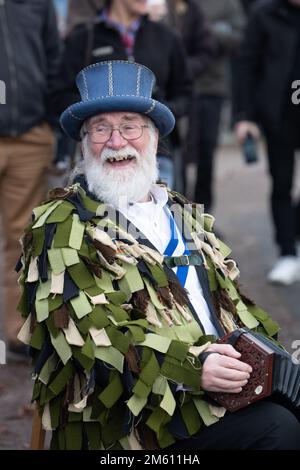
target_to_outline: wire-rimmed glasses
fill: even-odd
[[[124,139],[129,141],[138,139],[142,136],[144,128],[148,128],[150,126],[146,125],[129,123],[124,123],[117,126],[113,126],[105,124],[97,124],[90,127],[90,129],[86,130],[85,133],[88,133],[92,142],[96,144],[99,143],[105,143],[110,140],[111,137],[114,130],[118,130],[121,135]]]

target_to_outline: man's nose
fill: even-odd
[[[118,129],[113,129],[109,140],[107,141],[106,146],[110,148],[116,149],[120,149],[127,145],[127,140],[123,138],[121,134]]]

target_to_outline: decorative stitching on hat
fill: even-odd
[[[113,77],[112,66],[112,62],[108,62],[109,76],[109,96],[112,96],[113,94],[114,87],[113,84]]]
[[[108,64],[113,62],[116,63],[124,63],[128,64],[128,61],[124,60],[115,60],[111,61],[103,61],[89,65],[82,70],[86,71],[93,68],[98,67],[104,66]],[[134,62],[130,62],[131,64],[138,65],[143,68],[151,72],[152,75],[153,73],[147,66]]]
[[[84,120],[83,119],[78,117],[74,114],[72,112],[69,107],[67,110],[70,115],[75,119],[79,120],[80,121]]]
[[[83,69],[82,73],[84,82],[85,92],[85,97],[88,101],[89,97],[88,93],[88,89],[85,73],[85,72]]]
[[[137,76],[137,80],[136,95],[139,96],[140,94],[140,85],[141,73],[142,69],[141,66],[138,66]]]
[[[150,108],[146,111],[145,110],[144,114],[148,114],[153,111],[156,105],[156,101],[152,99],[152,104]]]
[[[94,98],[90,98],[86,101],[89,102],[95,101],[108,98],[127,97],[130,97],[137,98],[136,94],[114,94],[113,96],[109,95],[104,95],[98,96]],[[149,100],[150,98],[142,96],[138,96],[138,99],[141,100]]]

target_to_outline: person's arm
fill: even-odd
[[[48,91],[51,92],[52,91],[59,67],[62,49],[62,44],[60,39],[57,25],[57,21],[55,9],[51,1],[46,3],[46,9],[44,25],[43,32],[43,39],[46,59],[47,61],[47,75]]]
[[[51,124],[55,125],[55,120],[51,110],[51,95],[55,86],[59,70],[62,49],[62,45],[58,30],[56,14],[54,6],[52,1],[47,1],[45,4],[45,17],[42,35],[42,38],[45,52],[46,64],[46,78],[47,82],[46,101],[46,116],[50,123]]]

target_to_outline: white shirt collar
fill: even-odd
[[[128,214],[134,210],[145,209],[155,204],[156,208],[163,208],[167,204],[168,200],[168,193],[166,188],[162,186],[157,184],[152,184],[150,191],[150,195],[151,199],[150,201],[142,202],[130,203],[125,207],[121,205],[119,209],[125,216],[126,212]]]
[[[153,184],[150,191],[151,194],[154,198],[156,204],[162,207],[163,207],[167,204],[168,200],[168,193],[166,188],[157,184]]]

